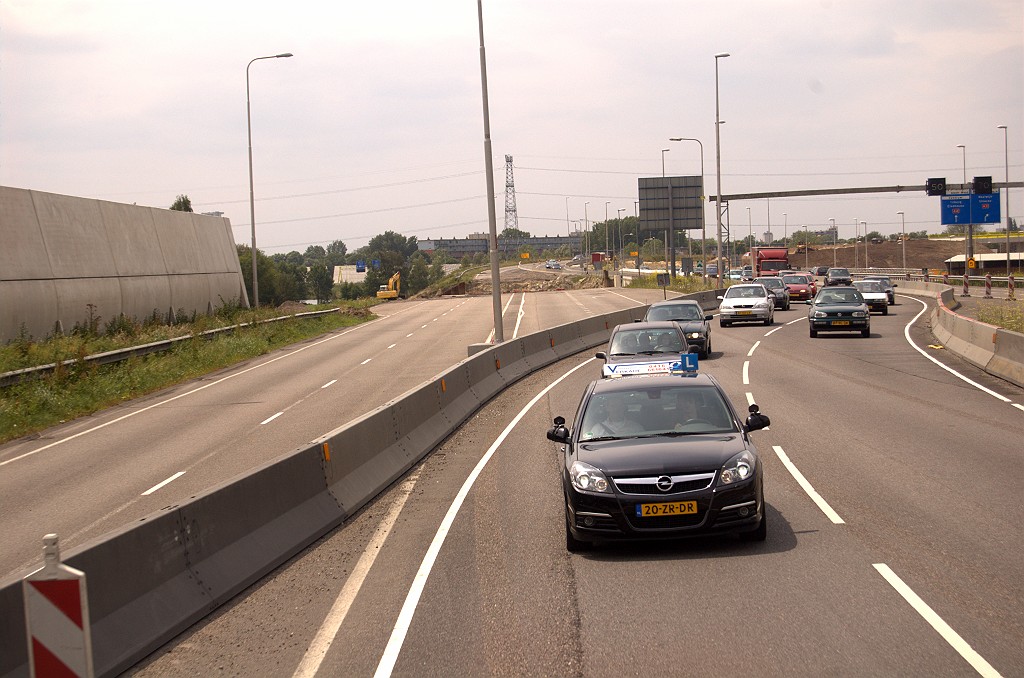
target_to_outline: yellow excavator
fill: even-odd
[[[380,285],[379,289],[376,295],[377,299],[395,299],[399,297],[400,291],[400,272],[396,272],[389,280],[386,285]]]

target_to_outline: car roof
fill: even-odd
[[[659,307],[677,305],[692,305],[700,307],[700,303],[698,301],[691,299],[676,299],[672,300],[665,300],[658,302],[651,303],[651,307]]]
[[[665,329],[670,329],[678,331],[679,328],[677,323],[673,321],[645,321],[641,322],[625,323],[617,325],[613,328],[612,332],[623,330]]]
[[[626,392],[650,389],[672,388],[702,386],[714,386],[721,389],[716,379],[708,373],[699,373],[695,376],[671,375],[666,374],[634,375],[624,378],[595,380],[592,384],[594,393],[603,393]]]

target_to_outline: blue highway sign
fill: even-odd
[[[1001,222],[1001,216],[999,192],[989,194],[949,194],[941,197],[941,225],[992,224],[997,224]]]

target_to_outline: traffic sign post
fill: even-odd
[[[44,537],[44,566],[22,579],[30,672],[30,676],[73,676],[89,678],[94,677],[85,573],[60,563],[57,534],[49,534]]]

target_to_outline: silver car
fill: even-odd
[[[717,297],[720,301],[719,314],[720,326],[724,328],[735,322],[762,322],[765,326],[773,324],[775,307],[773,295],[761,283],[731,285],[724,294]]]

